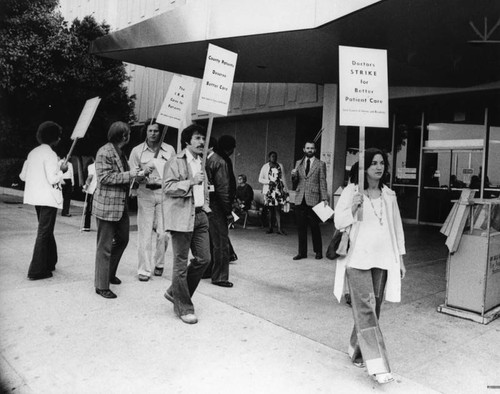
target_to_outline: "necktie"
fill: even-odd
[[[306,176],[307,176],[310,170],[310,160],[311,159],[307,158],[306,163],[306,167],[305,172]]]

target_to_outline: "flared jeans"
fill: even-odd
[[[28,271],[28,277],[32,279],[36,279],[44,277],[51,276],[51,273],[55,268],[58,258],[57,251],[57,247],[54,235],[54,230],[57,213],[57,208],[46,206],[35,206],[38,220],[38,228],[37,235],[33,252],[33,256]]]
[[[379,325],[379,321],[380,311],[384,296],[385,287],[387,280],[387,271],[379,268],[374,268],[367,270],[362,270],[348,267],[346,273],[351,297],[354,322],[354,328],[350,339],[349,352],[352,362],[364,362],[370,375],[391,372],[387,355],[386,346]]]

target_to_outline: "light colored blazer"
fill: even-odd
[[[99,149],[96,155],[95,166],[96,170],[97,184],[93,199],[92,214],[100,219],[108,221],[119,221],[123,215],[124,209],[128,195],[128,189],[131,178],[127,162],[125,162],[125,168],[119,155],[112,143],[107,143]]]
[[[306,158],[305,157],[296,162],[295,170],[296,169],[297,173],[293,178],[297,183],[295,198],[295,205],[300,205],[304,198],[307,205],[312,207],[319,203],[320,201],[328,199],[326,177],[326,163],[316,158],[314,160],[311,165],[308,175],[305,174],[305,162]]]
[[[26,182],[24,193],[24,203],[37,206],[46,206],[58,208],[62,208],[62,193],[59,184],[62,180],[63,174],[59,167],[57,155],[48,144],[42,144],[34,149],[28,154],[27,160],[24,163],[21,174],[19,175],[20,179]]]
[[[259,176],[259,180],[258,180],[263,186],[262,192],[264,195],[268,192],[269,188],[269,174],[270,166],[269,161],[262,166]],[[277,164],[280,166],[281,172],[281,179],[283,183],[285,191],[286,189],[287,191],[286,177],[283,165],[280,163]]]
[[[172,158],[165,164],[163,176],[163,212],[165,231],[192,232],[194,228],[195,210],[194,196],[192,190],[191,180],[193,177],[190,167],[187,161],[185,149]],[[206,180],[204,183],[204,191],[205,203],[203,209],[209,213],[209,195]]]
[[[385,300],[392,302],[400,302],[401,296],[401,280],[400,273],[401,261],[400,256],[406,254],[404,235],[402,222],[395,192],[388,187],[384,186],[381,194],[387,216],[391,240],[393,251],[396,257],[396,263],[388,271],[388,276],[385,294]],[[350,246],[349,251],[346,257],[337,259],[336,273],[334,287],[334,293],[339,302],[343,294],[343,290],[345,275],[345,270],[349,265],[350,258],[352,250],[356,247],[356,239],[361,223],[357,219],[357,215],[352,216],[352,202],[354,194],[358,191],[358,186],[354,184],[349,184],[342,192],[335,209],[335,213],[334,220],[336,228],[342,230],[352,225],[350,232]]]

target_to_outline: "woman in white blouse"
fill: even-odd
[[[383,184],[388,175],[388,164],[387,155],[376,147],[365,150],[365,179],[364,190],[358,190],[357,178],[343,190],[335,210],[335,228],[349,230],[350,246],[347,257],[338,259],[336,272],[334,293],[339,301],[343,293],[344,279],[346,274],[351,297],[354,322],[354,328],[350,339],[349,354],[354,365],[367,368],[368,373],[379,383],[387,383],[393,380],[383,337],[378,323],[383,299],[392,302],[399,302],[401,298],[401,280],[405,275],[406,271],[403,259],[405,248],[403,228],[395,192]],[[358,209],[362,205],[362,221],[358,220]]]
[[[38,221],[38,229],[32,258],[28,272],[28,279],[33,280],[43,279],[51,277],[57,262],[57,248],[54,236],[54,227],[58,209],[62,208],[62,194],[60,184],[64,173],[68,168],[66,164],[59,166],[57,154],[51,149],[59,143],[61,135],[61,127],[52,121],[42,122],[38,129],[36,137],[40,145],[32,150],[28,155],[20,175],[21,180],[25,181],[24,204],[35,205]]]

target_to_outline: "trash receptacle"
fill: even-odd
[[[500,200],[474,199],[468,207],[468,217],[463,230],[458,248],[454,253],[450,253],[447,265],[447,283],[445,304],[439,306],[437,311],[472,320],[484,324],[489,323],[500,315]]]

